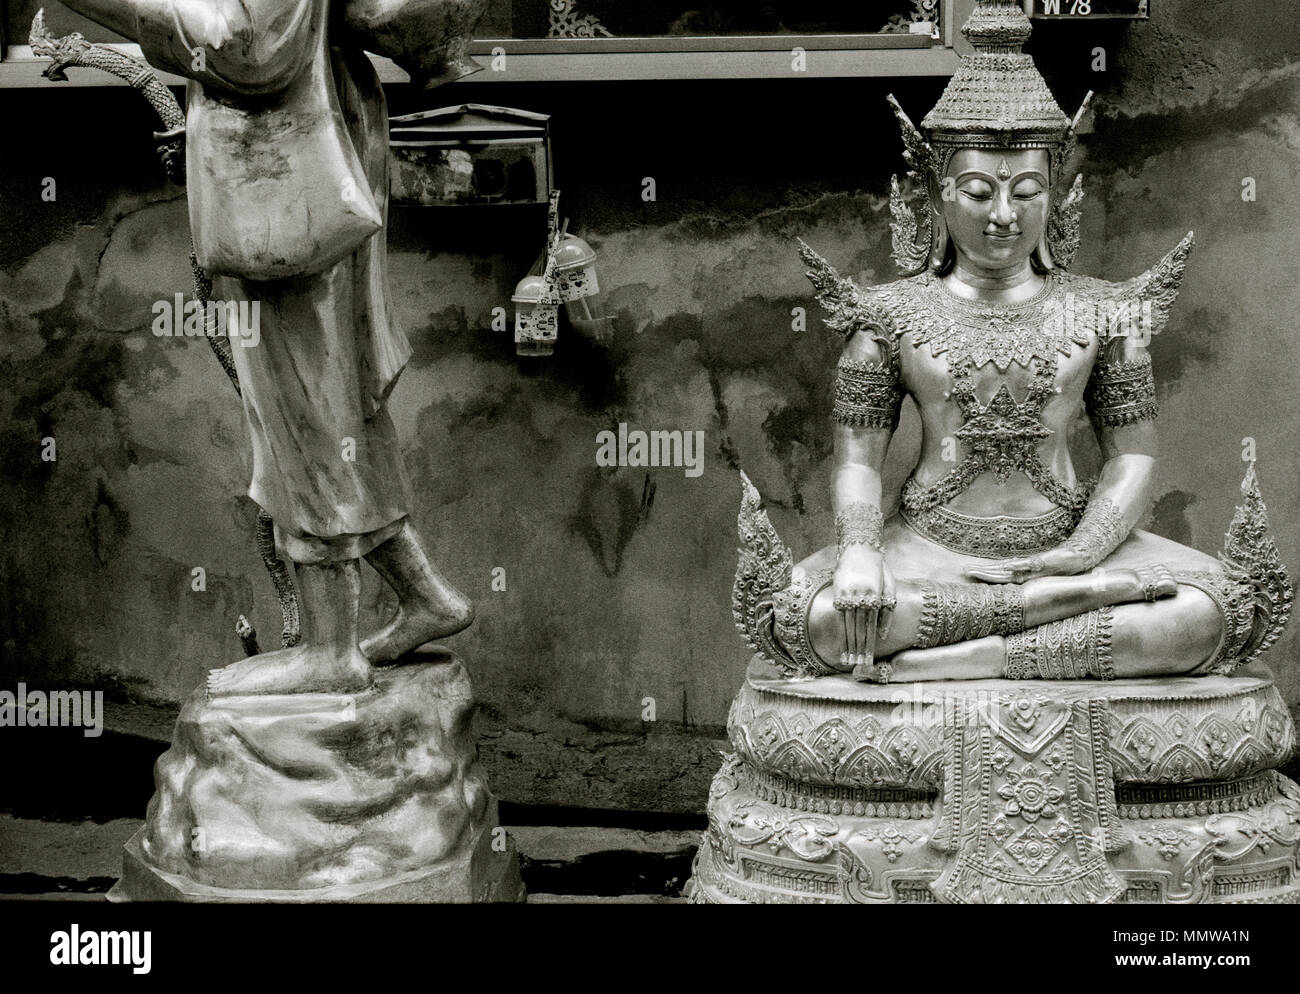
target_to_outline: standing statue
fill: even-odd
[[[185,133],[191,227],[197,264],[213,278],[215,299],[260,301],[260,344],[232,350],[253,446],[252,499],[273,519],[276,550],[293,563],[305,618],[302,642],[212,671],[207,686],[211,696],[362,691],[374,683],[372,664],[392,664],[425,642],[460,632],[473,621],[473,606],[438,570],[409,518],[410,491],[387,401],[412,350],[388,303],[384,236],[388,187],[388,122],[383,89],[364,50],[389,55],[429,87],[475,70],[464,56],[466,36],[483,11],[482,0],[391,3],[319,0],[252,0],[242,3],[141,3],[134,0],[69,0],[67,6],[138,42],[153,66],[189,78]],[[391,622],[362,641],[358,632],[361,558],[369,562],[398,595],[398,609]]]
[[[1225,548],[1218,559],[1134,527],[1148,504],[1155,466],[1157,405],[1149,346],[1168,321],[1192,244],[1191,234],[1147,274],[1115,284],[1067,272],[1078,244],[1082,183],[1062,175],[1077,125],[1061,111],[1023,47],[1031,26],[1016,0],[980,0],[963,31],[974,47],[919,130],[893,100],[923,208],[918,219],[893,181],[894,255],[908,278],[866,290],[841,277],[805,244],[800,250],[831,326],[846,338],[835,381],[833,498],[838,542],[795,565],[745,478],[734,606],[737,624],[759,656],[730,716],[735,753],[716,781],[693,893],[697,900],[787,900],[799,894],[846,900],[1099,901],[1134,899],[1151,861],[1119,824],[1114,797],[1121,770],[1147,789],[1194,780],[1212,781],[1188,805],[1232,794],[1233,773],[1281,804],[1266,815],[1294,864],[1300,833],[1296,786],[1272,771],[1294,746],[1294,728],[1265,670],[1242,682],[1227,680],[1275,642],[1289,616],[1293,589],[1271,538],[1252,463]],[[883,519],[881,468],[906,395],[921,414],[921,452],[894,516]],[[1090,417],[1105,461],[1098,480],[1077,479],[1067,429],[1081,405]],[[1171,703],[1180,695],[1202,697],[1230,716],[1244,693],[1270,722],[1199,725]],[[1194,877],[1225,852],[1203,824],[1186,841]],[[1257,879],[1253,891],[1300,894],[1300,863],[1297,872]],[[937,822],[932,831],[878,821],[878,811]],[[792,853],[793,865],[758,857],[759,843]],[[790,818],[772,800],[797,810],[858,818]],[[1117,724],[1128,711],[1141,728],[1126,741]],[[910,842],[917,847],[910,878],[899,860]],[[923,715],[899,712],[901,700],[921,700]],[[1163,678],[1126,690],[1115,678]],[[1161,770],[1160,741],[1179,745]],[[1213,899],[1214,887],[1202,879],[1197,899]],[[1135,860],[1125,883],[1121,852]],[[913,696],[879,687],[907,683]],[[1172,900],[1182,881],[1160,889]]]
[[[389,175],[388,120],[384,93],[366,51],[389,55],[426,88],[475,71],[464,50],[486,0],[69,0],[75,10],[138,42],[154,67],[189,77],[183,132],[196,283],[200,299],[259,302],[260,326],[230,357],[252,437],[254,464],[250,495],[273,523],[274,551],[294,565],[304,628],[300,642],[215,670],[182,707],[170,748],[158,761],[146,823],[125,847],[123,877],[109,894],[111,900],[449,902],[520,900],[523,894],[513,843],[500,828],[473,734],[474,697],[466,669],[452,653],[424,643],[461,631],[473,621],[472,604],[438,571],[409,519],[411,496],[387,402],[412,349],[390,310],[384,242]],[[387,626],[359,638],[360,559],[365,558],[398,595],[398,610]],[[133,84],[158,86],[144,68]],[[67,62],[72,46],[52,45]]]

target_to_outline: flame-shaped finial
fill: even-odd
[[[1294,600],[1294,588],[1273,536],[1255,469],[1252,460],[1241,484],[1242,504],[1238,506],[1225,536],[1224,546],[1219,557],[1229,569],[1246,579],[1253,590],[1253,598],[1258,619],[1243,652],[1243,662],[1247,662],[1261,654],[1276,642],[1288,623]]]

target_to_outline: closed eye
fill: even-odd
[[[979,178],[972,177],[958,186],[960,190],[967,198],[977,202],[987,201],[993,196],[994,190],[991,184]]]

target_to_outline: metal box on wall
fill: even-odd
[[[425,206],[547,203],[552,189],[553,172],[549,133],[549,116],[517,109],[468,103],[390,118],[390,198],[394,204]]]

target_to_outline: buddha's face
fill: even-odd
[[[1049,200],[1049,154],[1044,149],[962,149],[955,154],[949,166],[942,197],[944,217],[960,261],[978,274],[1000,274],[1021,269],[1039,244],[1047,223]]]

